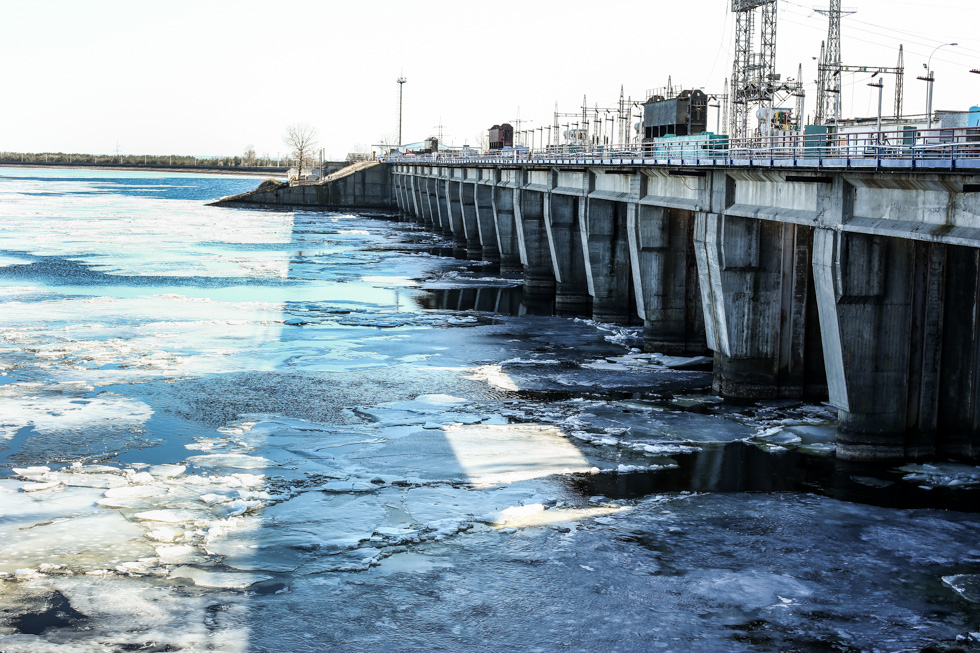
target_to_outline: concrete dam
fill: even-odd
[[[285,186],[222,199],[218,205],[394,210],[449,238],[467,258],[499,263],[502,272],[521,272],[526,294],[553,295],[558,311],[616,323],[642,322],[646,350],[685,355],[713,352],[714,392],[729,398],[828,398],[839,414],[837,457],[854,460],[885,460],[945,457],[976,459],[980,453],[980,174],[978,160],[892,161],[878,158],[784,159],[732,152],[720,159],[657,159],[630,156],[437,159],[402,158],[338,173],[318,185]]]

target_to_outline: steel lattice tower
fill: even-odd
[[[900,44],[897,65],[897,72],[895,76],[895,108],[894,113],[896,120],[901,120],[903,113],[903,89],[904,67],[904,59],[903,46]]]
[[[854,10],[843,11],[841,7],[841,0],[830,0],[828,9],[813,9],[818,13],[828,16],[828,34],[825,53],[821,58],[822,70],[824,83],[818,85],[818,110],[822,115],[818,124],[828,123],[832,115],[835,125],[839,119],[838,110],[841,88],[842,63],[841,54],[841,14],[853,14]]]
[[[730,133],[732,137],[745,137],[748,133],[748,120],[752,107],[771,106],[776,78],[775,73],[776,19],[776,0],[732,0],[732,10],[736,17],[735,54],[731,86],[731,114]],[[759,52],[753,51],[756,10],[761,8]]]

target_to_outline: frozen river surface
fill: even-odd
[[[402,222],[351,214],[217,209],[204,202],[255,187],[255,179],[134,173],[0,169],[0,651],[954,651],[980,648],[980,524],[977,468],[947,463],[890,469],[849,467],[833,459],[833,412],[819,403],[728,404],[711,395],[706,362],[640,353],[638,330],[549,315],[547,306],[523,304],[514,279],[441,255],[446,244]]]

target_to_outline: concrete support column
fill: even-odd
[[[462,207],[460,199],[460,182],[449,178],[445,183],[445,188],[449,221],[449,234],[453,239],[457,255],[461,257],[465,255],[466,241],[465,229],[463,221]]]
[[[975,456],[977,439],[978,353],[977,337],[978,293],[978,258],[976,250],[910,240],[818,229],[815,237],[814,268],[831,403],[839,409],[838,456],[845,459],[890,459],[923,457],[935,454]]]
[[[439,219],[439,230],[443,235],[451,238],[453,234],[451,224],[449,195],[448,194],[448,181],[440,177],[434,180],[436,203]]]
[[[435,178],[431,177],[426,179],[428,194],[428,200],[432,232],[441,233],[442,229],[442,221],[440,211],[440,201],[438,191],[440,181]]]
[[[428,177],[423,176],[418,178],[419,203],[420,215],[420,222],[428,228],[432,228],[432,221],[429,190],[430,181]]]
[[[491,199],[493,207],[494,223],[500,260],[500,268],[502,273],[509,273],[520,272],[524,269],[521,261],[518,231],[514,210],[514,189],[506,187],[493,186]]]
[[[629,248],[627,230],[627,203],[590,198],[580,204],[580,215],[579,224],[586,265],[588,288],[593,300],[593,318],[601,322],[627,323],[630,318],[631,270],[629,259]]]
[[[556,298],[555,307],[558,314],[591,315],[591,304],[579,218],[581,198],[569,195],[550,193],[545,197],[544,207],[545,213],[545,224],[556,285]]]
[[[980,249],[951,245],[946,247],[945,267],[946,275],[943,301],[942,349],[940,361],[942,384],[938,391],[937,413],[939,417],[936,453],[941,456],[963,458],[975,458],[980,456]]]
[[[392,184],[394,188],[394,195],[397,207],[400,213],[405,211],[405,205],[402,190],[402,185],[404,181],[404,175],[400,173],[394,173],[392,176]]]
[[[478,182],[475,186],[475,208],[483,260],[498,264],[502,261],[497,240],[497,233],[495,225],[492,195],[493,195],[493,187]]]
[[[639,205],[628,213],[630,256],[638,314],[644,321],[644,349],[673,355],[700,355],[707,351],[704,320],[693,239],[695,218],[693,211],[653,206]]]
[[[468,180],[459,183],[459,197],[466,249],[466,258],[470,260],[482,260],[482,251],[477,214],[475,202],[475,184]]]
[[[421,178],[417,174],[413,173],[410,177],[410,182],[409,186],[410,192],[410,199],[411,211],[413,219],[418,222],[421,222],[420,194],[419,187],[421,182]]]
[[[714,390],[724,396],[762,398],[771,397],[799,397],[803,395],[807,368],[820,369],[820,362],[808,360],[807,331],[815,326],[806,322],[810,277],[810,229],[792,224],[699,212],[696,216],[694,237],[708,346],[715,353]]]
[[[517,225],[518,239],[520,246],[520,256],[523,264],[525,293],[529,295],[550,295],[554,293],[555,281],[544,218],[544,193],[514,189],[514,214]]]

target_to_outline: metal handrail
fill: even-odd
[[[380,157],[380,161],[410,163],[483,164],[536,163],[625,163],[647,165],[729,165],[825,167],[864,167],[904,163],[901,167],[956,167],[959,163],[971,168],[980,167],[980,126],[944,129],[896,130],[818,134],[791,134],[733,139],[716,136],[669,138],[651,142],[607,145],[555,145],[532,149],[524,147],[477,153],[400,154]]]

